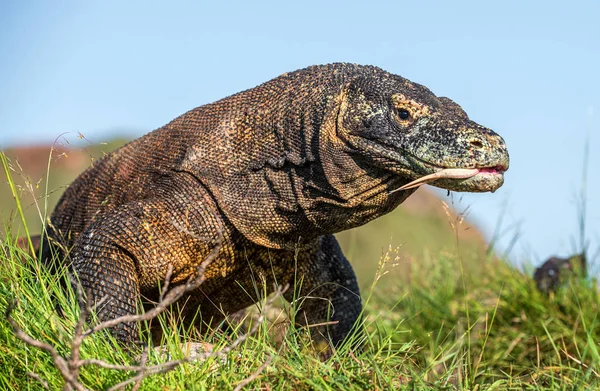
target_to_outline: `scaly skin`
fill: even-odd
[[[221,232],[223,242],[218,256],[206,271],[207,281],[186,299],[181,316],[190,319],[199,307],[203,320],[218,320],[257,301],[255,285],[265,280],[267,285],[299,282],[296,296],[302,304],[297,321],[311,324],[334,320],[338,324],[316,328],[315,338],[339,344],[350,331],[362,308],[356,277],[332,234],[361,225],[391,211],[413,193],[414,189],[389,193],[403,185],[444,168],[486,168],[480,174],[465,180],[439,179],[433,185],[457,191],[493,191],[502,185],[504,172],[508,167],[508,154],[502,137],[470,120],[459,106],[447,98],[438,98],[425,87],[375,67],[346,64],[315,66],[283,75],[257,87],[189,111],[168,124],[111,153],[88,169],[68,187],[51,217],[50,241],[71,250],[68,262],[94,300],[106,296],[110,299],[97,311],[101,320],[137,312],[141,298],[155,300],[170,264],[173,268],[173,284],[185,281],[214,246]],[[136,325],[126,324],[113,331],[124,341],[137,339]],[[44,244],[45,259],[60,246]],[[290,289],[285,297],[292,301],[294,289]]]

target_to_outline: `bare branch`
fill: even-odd
[[[131,391],[135,391],[139,390],[140,387],[142,382],[145,377],[145,372],[144,370],[140,370],[138,375],[136,376],[138,379],[136,383],[134,385]],[[148,346],[146,345],[143,352],[142,353],[140,361],[140,365],[141,367],[145,367],[147,363],[148,355]]]
[[[77,283],[76,288],[77,297],[80,307],[80,314],[74,330],[73,337],[71,344],[71,356],[68,362],[69,368],[72,376],[76,379],[79,377],[79,371],[80,365],[77,364],[80,362],[80,348],[84,338],[82,334],[86,319],[88,318],[92,310],[91,306],[85,297],[90,297],[90,294],[84,295],[83,290],[81,285]]]
[[[86,390],[71,373],[67,362],[57,351],[52,345],[42,342],[31,337],[21,329],[12,317],[12,311],[14,310],[15,302],[9,304],[5,313],[7,320],[13,329],[14,335],[25,343],[29,345],[45,351],[50,354],[54,364],[66,381],[65,388],[69,389],[72,387],[79,391],[84,391]]]
[[[27,374],[30,377],[36,380],[41,384],[44,389],[49,390],[49,386],[47,382],[43,379],[42,379],[40,375],[34,372],[29,371]]]
[[[166,292],[168,292],[169,287],[172,276],[173,270],[173,265],[169,263],[168,268],[165,277],[164,284],[162,288],[162,290],[159,297],[159,302],[161,302],[164,300],[164,296]]]
[[[12,313],[15,307],[15,302],[10,303],[6,309],[6,319],[11,326],[16,337],[27,344],[50,353],[54,366],[58,369],[65,380],[69,384],[76,381],[71,374],[69,370],[69,366],[64,358],[61,357],[53,346],[47,343],[40,341],[31,337],[20,328],[16,321],[12,318]],[[84,390],[84,387],[79,389]]]

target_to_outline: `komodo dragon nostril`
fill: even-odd
[[[481,141],[477,140],[471,140],[470,143],[472,147],[479,149],[483,148],[483,143]]]

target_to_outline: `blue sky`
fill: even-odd
[[[587,198],[587,236],[593,253],[600,244],[600,133],[600,1],[507,1],[456,1],[346,1],[258,2],[58,1],[0,1],[0,146],[49,142],[66,131],[70,140],[76,140],[76,131],[97,142],[119,135],[138,136],[157,128],[189,109],[251,87],[285,72],[315,64],[342,61],[376,65],[425,85],[440,96],[448,96],[463,106],[471,118],[497,131],[506,139],[512,159],[504,186],[494,194],[453,194],[455,205],[459,210],[469,207],[470,216],[490,237],[501,221],[499,249],[511,248],[511,259],[536,263],[553,254],[566,255],[577,250],[577,197],[581,194],[583,153],[586,137],[591,137]],[[513,248],[510,244],[515,233],[519,237]]]

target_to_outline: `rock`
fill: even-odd
[[[585,254],[584,253],[565,258],[551,257],[543,264],[535,270],[533,277],[539,290],[544,293],[548,293],[551,291],[555,291],[568,276],[577,275],[582,276],[586,276],[586,261]]]

